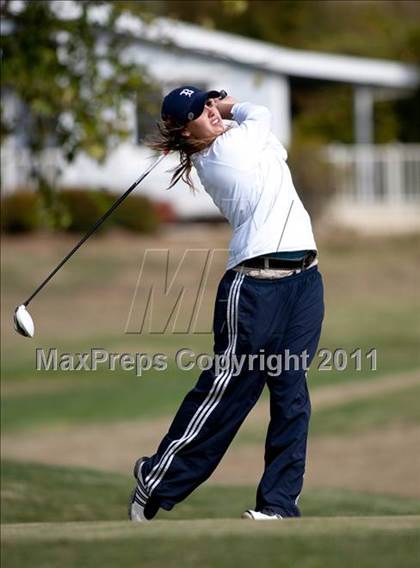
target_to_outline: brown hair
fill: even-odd
[[[162,120],[157,123],[158,133],[147,140],[146,145],[156,150],[165,152],[174,151],[179,152],[179,164],[172,170],[173,174],[168,189],[172,188],[181,178],[194,192],[196,188],[191,178],[191,171],[193,164],[191,158],[192,154],[202,150],[208,146],[214,141],[215,137],[203,139],[194,139],[190,137],[183,136],[184,126],[170,120]]]

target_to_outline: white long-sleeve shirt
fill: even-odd
[[[310,249],[317,250],[312,230],[310,218],[295,190],[287,163],[287,152],[271,131],[271,113],[267,108],[245,102],[235,104],[232,109],[232,116],[238,126],[231,128],[221,135],[207,148],[192,155],[192,160],[202,184],[216,205],[232,226],[233,234],[229,247],[228,270],[246,259],[272,252],[293,251]]]

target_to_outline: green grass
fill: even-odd
[[[147,419],[174,413],[187,392],[195,383],[197,376],[194,371],[184,372],[172,367],[163,372],[150,371],[140,378],[131,372],[120,372],[116,378],[112,372],[74,377],[68,374],[65,381],[59,378],[55,379],[56,389],[38,392],[30,390],[26,395],[24,389],[20,393],[3,396],[1,403],[1,419],[3,431],[8,432],[37,427],[87,423],[107,423],[120,420]],[[420,392],[418,386],[372,398],[350,402],[335,409],[320,410],[313,413],[311,430],[313,434],[323,434],[332,432],[343,433],[362,431],[389,423],[399,421],[406,423],[420,423],[420,413],[418,403]],[[247,435],[246,442],[254,441],[251,430]],[[255,434],[260,441],[262,431]],[[310,382],[312,390],[317,387]],[[30,380],[25,385],[30,386]]]
[[[323,360],[318,353],[311,364],[310,379],[313,386],[354,380],[361,376],[378,377],[394,372],[408,371],[420,367],[420,327],[418,315],[420,308],[420,302],[407,301],[403,298],[393,303],[386,300],[379,303],[353,300],[351,303],[332,301],[327,306],[319,349],[328,349],[333,352],[337,349],[344,349],[348,355],[348,368],[341,372],[334,369],[326,371],[318,370]],[[123,328],[119,334],[107,334],[98,329],[95,335],[87,334],[80,327],[77,338],[73,337],[73,323],[69,321],[68,338],[65,330],[61,330],[59,335],[43,338],[42,343],[38,340],[24,340],[4,346],[1,367],[3,379],[10,380],[23,380],[35,377],[56,380],[70,376],[75,378],[84,377],[89,378],[93,373],[54,371],[37,371],[35,365],[35,348],[43,348],[46,353],[50,347],[56,347],[59,353],[89,352],[92,347],[99,347],[110,351],[151,354],[161,352],[167,355],[169,364],[174,368],[175,354],[179,349],[187,348],[198,354],[204,352],[212,354],[213,340],[212,334],[170,334],[166,335],[152,334],[132,335],[123,333]],[[374,347],[377,351],[377,371],[372,371],[370,362],[364,355]],[[350,354],[360,348],[362,352],[362,370],[358,371]],[[198,376],[199,370],[194,374]]]
[[[39,283],[56,265],[63,256],[71,250],[78,240],[78,236],[74,234],[61,235],[45,234],[37,236],[33,235],[27,236],[6,237],[2,239],[2,259],[3,269],[1,277],[3,288],[9,293],[17,294],[23,298],[28,295],[28,280]],[[69,265],[54,277],[54,284],[48,286],[48,294],[51,299],[55,297],[63,299],[63,294],[74,294],[75,290],[87,291],[92,287],[100,285],[103,289],[114,286],[119,276],[129,265],[128,260],[133,261],[115,250],[111,250],[108,241],[100,236],[94,235],[89,244],[71,259],[71,269]],[[37,241],[37,245],[35,250],[32,244]]]
[[[94,470],[41,465],[29,463],[3,462],[2,467],[2,523],[60,522],[79,521],[103,521],[122,520],[126,519],[128,496],[133,486],[133,481],[131,477]],[[309,490],[301,496],[300,505],[303,515],[320,517],[341,516],[414,515],[420,514],[420,500],[386,495],[373,495],[337,490]],[[194,519],[237,518],[242,511],[254,505],[255,495],[255,488],[238,486],[213,486],[209,484],[201,487],[186,500],[177,506],[171,512],[159,511],[158,519],[165,520]]]
[[[7,568],[26,566],[49,568],[53,566],[93,568],[140,566],[159,568],[256,566],[273,568],[277,566],[305,568],[389,568],[418,566],[419,546],[419,501],[390,495],[374,495],[338,490],[308,490],[302,494],[300,505],[305,518],[291,522],[257,525],[236,520],[243,509],[254,505],[255,487],[205,485],[171,512],[160,512],[156,522],[140,527],[125,523],[127,497],[134,481],[126,476],[85,469],[6,462],[2,464],[2,520],[3,524],[2,563]],[[9,317],[15,305],[27,296],[78,239],[72,237],[48,236],[5,239],[2,261],[2,377],[12,388],[2,401],[2,425],[6,432],[65,424],[102,423],[172,414],[197,377],[199,372],[183,373],[172,366],[165,373],[149,372],[139,379],[132,373],[40,373],[35,371],[35,348],[55,346],[66,352],[88,351],[93,345],[120,352],[165,352],[171,357],[179,347],[191,347],[196,353],[212,350],[212,335],[126,335],[122,332],[145,248],[170,248],[178,253],[189,246],[222,248],[230,237],[220,228],[211,232],[205,230],[180,237],[176,231],[157,238],[109,236],[92,240],[54,280],[31,306],[38,334],[31,342],[13,333]],[[378,350],[378,372],[370,372],[365,361],[363,371],[317,372],[319,359],[315,359],[309,378],[312,388],[327,384],[378,378],[390,373],[420,368],[419,268],[413,260],[419,249],[420,235],[397,238],[359,238],[337,234],[319,241],[326,296],[326,314],[320,348]],[[419,423],[419,388],[410,389],[313,413],[312,434],[352,434],[398,422]],[[206,297],[208,309],[215,295],[214,282]],[[28,523],[50,521],[51,525],[32,526]],[[156,274],[147,275],[153,281]]]
[[[333,300],[326,304],[326,313],[319,348],[326,348],[332,351],[340,348],[345,349],[348,356],[348,368],[343,371],[313,371],[311,377],[312,384],[323,384],[353,380],[359,376],[379,377],[385,373],[398,372],[414,369],[420,366],[420,352],[418,348],[420,341],[420,325],[418,315],[420,311],[420,301],[407,301],[403,298],[377,301],[373,298],[367,301],[348,298],[339,301]],[[377,350],[377,372],[371,371],[370,362],[365,358],[365,354],[373,348]],[[349,355],[358,348],[362,349],[362,371],[356,371],[354,361]],[[318,367],[321,359],[316,357],[313,363],[313,367]]]
[[[344,403],[337,406],[318,410],[313,410],[310,423],[310,437],[328,435],[352,435],[362,434],[376,428],[391,427],[395,425],[407,425],[420,424],[420,386],[413,386],[397,391]],[[265,439],[267,424],[263,423],[256,425],[248,425],[239,431],[236,440],[236,444],[263,444]]]
[[[50,392],[24,392],[3,396],[1,403],[1,419],[3,431],[8,432],[39,427],[87,423],[107,423],[115,421],[135,419],[149,419],[174,413],[187,392],[195,383],[197,377],[195,371],[183,372],[175,368],[170,368],[165,372],[150,371],[140,378],[131,373],[121,373],[118,378],[112,373],[91,375],[77,378],[70,377],[60,386],[60,378],[56,379],[56,389],[52,388]],[[341,405],[336,409],[325,409],[313,413],[311,430],[313,434],[360,432],[392,422],[420,423],[420,413],[418,403],[420,392],[419,387],[411,387],[400,391]],[[253,441],[253,432],[247,430],[246,442]],[[260,441],[262,431],[258,430],[255,434]]]
[[[420,333],[417,315],[420,308],[411,303],[406,306],[383,306],[379,308],[353,305],[350,309],[341,309],[339,314],[332,308],[333,314],[327,315],[319,347],[331,350],[344,349],[348,355],[348,365],[346,370],[338,371],[334,369],[326,371],[318,370],[324,359],[318,353],[311,364],[310,381],[313,386],[349,381],[364,376],[371,378],[380,377],[391,372],[399,372],[414,369],[420,366],[420,352],[418,348],[420,341]],[[92,347],[99,347],[112,352],[146,353],[151,354],[161,352],[167,355],[168,362],[174,370],[175,355],[178,350],[187,348],[198,354],[204,352],[212,354],[213,340],[211,334],[141,335],[106,335],[99,332],[94,336],[85,336],[82,329],[77,340],[60,335],[41,342],[21,339],[22,343],[4,348],[1,366],[3,380],[28,380],[32,378],[56,380],[69,377],[90,379],[94,372],[37,371],[35,365],[36,357],[35,350],[40,347],[47,353],[52,346],[56,347],[59,353],[89,352]],[[372,371],[370,362],[364,355],[373,348],[377,349],[377,371]],[[359,347],[362,351],[362,370],[357,372],[354,359],[349,356]],[[146,372],[145,377],[149,376],[153,372]],[[200,374],[197,368],[195,376]],[[102,370],[97,374],[105,374]],[[100,369],[106,369],[104,364]],[[110,374],[116,375],[118,371]]]
[[[35,339],[28,341],[12,332],[10,318],[11,309],[51,268],[73,242],[73,237],[31,237],[27,239],[5,239],[2,277],[3,289],[2,378],[7,384],[28,383],[28,393],[5,395],[2,405],[2,427],[7,431],[65,424],[98,423],[171,415],[198,377],[200,371],[182,372],[175,368],[173,357],[177,349],[188,346],[196,353],[212,351],[212,335],[127,335],[122,332],[146,243],[135,237],[109,236],[92,241],[53,282],[31,307],[39,331]],[[420,368],[420,321],[418,317],[420,306],[417,285],[419,269],[412,260],[418,249],[420,238],[414,236],[390,239],[358,239],[337,235],[320,243],[321,263],[326,295],[326,315],[319,347],[332,349],[343,348],[349,353],[360,347],[364,353],[374,347],[378,351],[378,372],[369,371],[368,361],[364,360],[362,373],[355,371],[351,359],[347,371],[318,371],[319,357],[315,359],[309,376],[311,387],[368,379],[380,379],[387,374]],[[131,372],[39,372],[35,371],[35,347],[53,347],[69,353],[88,351],[93,345],[117,352],[162,352],[169,355],[169,369],[163,372],[149,371],[140,379]],[[177,240],[170,236],[148,239],[147,246],[158,248],[169,246],[178,253],[192,242],[187,238]],[[209,234],[204,231],[194,246],[222,245],[229,238],[218,230]],[[34,391],[32,386],[37,380],[50,381],[54,388]],[[215,286],[208,292],[207,307],[213,302]],[[148,274],[152,282],[155,274]],[[223,274],[223,265],[217,268]],[[60,382],[64,388],[55,388]],[[189,268],[194,275],[194,265]]]
[[[173,412],[191,386],[195,377],[190,374],[175,370],[162,373],[156,371],[138,379],[133,373],[122,373],[117,377],[109,376],[113,373],[99,374],[94,378],[78,378],[61,390],[49,392],[30,393],[26,395],[2,397],[2,427],[5,432],[19,429],[66,424],[95,423],[134,419],[145,419]]]
[[[98,365],[98,371],[89,371],[40,370],[36,370],[36,349],[42,349],[47,356],[51,348],[57,348],[58,361],[62,353],[90,353],[92,348],[100,348],[112,353],[138,353],[152,355],[159,352],[163,353],[167,356],[168,366],[174,367],[176,353],[181,349],[187,347],[197,354],[204,352],[212,352],[212,336],[207,334],[170,334],[166,335],[152,334],[137,335],[120,333],[106,334],[98,330],[95,335],[86,335],[82,327],[77,337],[70,336],[66,337],[65,332],[55,337],[43,338],[42,342],[36,339],[26,341],[21,338],[22,344],[6,346],[2,345],[3,357],[1,363],[1,368],[3,380],[10,381],[27,381],[35,378],[56,381],[62,379],[88,379],[102,376],[107,374],[111,377],[126,375],[136,376],[134,371],[123,372],[116,364],[116,370],[108,372],[106,363]],[[152,375],[154,369],[144,372],[145,377]],[[69,325],[69,332],[73,331]]]
[[[134,526],[127,523],[107,523],[19,526],[6,527],[3,534],[2,561],[10,568],[32,565],[38,568],[54,566],[67,567],[82,566],[86,568],[97,567],[145,566],[151,568],[192,567],[205,567],[230,568],[234,565],[250,567],[257,565],[265,568],[298,566],[302,568],[352,568],[356,565],[363,568],[394,568],[399,565],[408,568],[417,566],[420,543],[418,538],[420,523],[419,518],[395,517],[370,518],[305,519],[255,524],[239,520],[157,522],[144,526]]]
[[[50,269],[75,240],[72,236],[30,237],[4,240],[2,284],[4,334],[2,340],[4,355],[2,365],[3,377],[12,380],[34,376],[34,370],[34,344],[56,345],[66,351],[87,351],[93,344],[112,349],[114,345],[129,350],[173,352],[176,347],[187,345],[199,349],[212,347],[212,335],[200,336],[165,335],[153,336],[127,336],[122,332],[132,297],[145,247],[160,248],[170,246],[171,253],[181,254],[192,240],[173,240],[170,235],[146,240],[128,236],[97,238],[72,259],[70,266],[60,273],[31,307],[39,330],[35,341],[26,341],[12,332],[9,314],[13,308]],[[420,245],[420,236],[369,239],[335,235],[319,243],[321,252],[320,265],[325,284],[326,314],[320,346],[333,350],[341,347],[350,352],[359,347],[365,351],[373,347],[378,348],[378,374],[420,367],[420,322],[417,316],[420,306],[417,288],[419,269],[413,261]],[[194,233],[196,247],[222,246],[228,242],[229,232],[218,229],[209,233],[205,229],[199,237]],[[355,374],[351,368],[345,372],[312,373],[312,384],[353,379]],[[207,315],[211,324],[211,308],[216,290],[216,279],[206,293]],[[162,268],[158,262],[154,268],[160,275]],[[222,276],[224,267],[222,263],[216,267]],[[147,276],[152,283],[157,277],[152,273]],[[193,276],[196,267],[188,266]],[[99,313],[102,317],[99,325],[97,320]]]
[[[355,434],[390,425],[397,423],[402,424],[420,424],[420,387],[416,386],[372,398],[350,402],[335,408],[320,410],[313,413],[311,424],[311,435],[346,434]]]

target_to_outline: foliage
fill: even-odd
[[[156,88],[145,69],[131,63],[121,56],[131,39],[117,32],[119,17],[129,14],[148,22],[157,16],[172,17],[287,47],[353,55],[393,59],[409,63],[420,63],[420,3],[406,0],[393,1],[305,0],[260,1],[233,0],[192,2],[183,0],[168,0],[133,2],[129,0],[74,2],[72,11],[67,3],[44,0],[16,2],[1,0],[2,24],[2,103],[1,130],[2,138],[12,133],[19,135],[30,150],[32,162],[31,172],[43,197],[43,208],[53,212],[50,224],[64,226],[68,220],[54,190],[60,171],[58,165],[52,178],[44,171],[42,155],[52,146],[59,146],[67,162],[71,162],[82,151],[99,161],[132,131],[126,104],[141,100],[149,113],[155,114]],[[352,105],[353,91],[345,86],[292,79],[293,134],[296,144],[321,144],[332,140],[345,143],[353,142]],[[375,105],[375,141],[379,143],[391,141],[417,142],[420,135],[420,88],[412,98],[377,101]]]
[[[155,202],[155,209],[159,218],[161,222],[166,223],[170,223],[176,221],[177,217],[177,213],[171,203],[167,202]]]
[[[298,190],[303,201],[312,218],[316,218],[320,216],[334,191],[332,168],[324,158],[322,154],[322,147],[316,145],[304,144],[295,144],[290,148],[289,155],[289,162],[293,177],[294,184]]]
[[[117,209],[114,214],[114,222],[124,228],[131,231],[148,233],[156,230],[159,224],[159,216],[151,201],[145,196],[130,195]]]
[[[313,84],[306,86],[300,84],[295,86],[292,79],[293,124],[293,140],[295,144],[322,144],[333,141],[344,143],[351,143],[353,133],[352,118],[352,88],[347,85],[329,85]]]
[[[316,0],[288,0],[274,1],[270,0],[221,2],[212,0],[202,0],[198,3],[187,0],[167,0],[149,3],[149,10],[156,15],[172,17],[287,47],[369,57],[386,58],[408,62],[417,62],[419,53],[412,39],[419,33],[420,3],[408,0]]]
[[[144,69],[123,59],[121,54],[129,39],[122,34],[117,33],[119,17],[125,13],[119,2],[94,1],[73,3],[73,9],[66,3],[41,0],[16,3],[6,0],[1,3],[2,15],[2,79],[3,100],[1,123],[2,136],[13,133],[23,136],[31,154],[33,176],[48,206],[54,208],[57,203],[52,189],[55,180],[48,179],[42,167],[42,154],[48,147],[57,146],[62,150],[65,160],[71,162],[81,150],[100,162],[112,148],[132,131],[126,102],[134,103],[139,93],[147,91],[152,85]],[[99,26],[103,26],[107,33],[99,33]],[[61,219],[56,210],[55,222]],[[57,167],[56,177],[60,174]]]
[[[66,189],[59,192],[59,201],[64,212],[63,218],[63,222],[67,230],[73,232],[87,232],[98,218],[104,214],[108,207],[108,197],[101,192],[95,191],[88,191],[81,189],[73,188],[75,189]],[[99,230],[102,231],[107,229],[110,225],[105,222]]]
[[[154,15],[171,17],[290,48],[395,60],[407,63],[420,63],[420,2],[405,0],[301,0],[221,2],[210,0],[191,2],[187,0],[168,0],[151,3],[149,8]],[[294,135],[305,142],[322,142],[334,140],[345,143],[353,143],[352,104],[352,91],[347,87],[310,81],[292,82],[292,103],[295,108],[294,119]],[[401,100],[377,102],[375,106],[375,142],[382,143],[398,140],[405,142],[418,142],[420,138],[419,91],[414,98],[407,98],[406,93]]]
[[[61,212],[62,225],[67,231],[85,233],[109,208],[118,197],[102,191],[88,190],[80,188],[67,188],[57,193],[57,207]],[[5,196],[2,201],[1,230],[7,233],[14,233],[29,232],[48,228],[48,219],[39,194],[29,190],[18,190],[12,194]],[[164,216],[156,206],[145,196],[130,195],[113,213],[111,217],[98,229],[102,232],[117,226],[133,232],[148,233],[156,230]]]
[[[40,196],[31,191],[17,189],[14,193],[6,196],[2,199],[1,208],[1,230],[5,232],[12,233],[30,232],[40,228],[42,226],[43,218]]]

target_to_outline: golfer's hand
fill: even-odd
[[[230,96],[228,96],[223,99],[215,99],[215,102],[218,109],[221,115],[222,119],[228,119],[228,120],[232,119],[231,111],[234,104],[235,104],[239,101]]]

